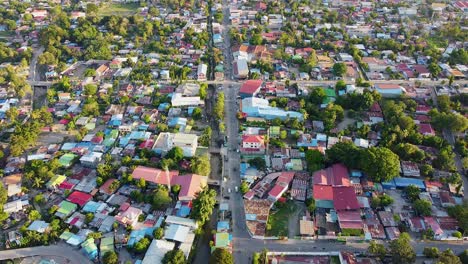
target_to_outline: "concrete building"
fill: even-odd
[[[176,134],[165,132],[159,134],[157,138],[156,142],[153,148],[154,151],[159,154],[164,155],[174,147],[180,147],[184,152],[184,157],[193,157],[198,146],[198,136],[193,134],[178,133]]]

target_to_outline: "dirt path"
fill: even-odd
[[[341,131],[345,129],[350,125],[352,124],[357,120],[352,119],[347,117],[347,111],[348,113],[347,109],[344,113],[344,119],[339,123],[338,123],[337,127],[339,131]]]
[[[294,207],[291,214],[289,215],[288,222],[288,238],[292,239],[299,235],[299,221],[300,217],[305,214],[303,214],[305,206],[304,203],[296,202],[294,202]]]

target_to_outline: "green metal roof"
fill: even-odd
[[[67,215],[69,215],[69,214],[77,209],[77,205],[73,203],[66,201],[62,201],[59,206],[59,210],[58,208],[57,212]]]
[[[60,184],[64,181],[65,181],[66,177],[67,176],[59,175],[54,175],[49,181],[46,185],[48,187],[54,187]]]
[[[71,164],[71,163],[76,156],[76,155],[71,153],[67,153],[63,155],[59,158],[59,163],[63,166],[70,166]]]

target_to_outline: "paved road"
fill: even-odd
[[[38,71],[37,62],[38,58],[44,51],[44,47],[41,46],[40,48],[36,49],[33,50],[33,55],[31,60],[30,65],[28,80],[30,83],[36,81],[40,81],[40,76]]]
[[[55,256],[63,258],[68,259],[69,263],[76,264],[82,264],[93,263],[77,250],[75,250],[70,247],[66,245],[52,245],[50,246],[45,246],[25,248],[8,250],[0,251],[0,260],[15,259],[27,257],[38,256],[45,256],[43,257],[51,256]]]

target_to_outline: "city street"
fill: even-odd
[[[88,258],[78,251],[65,244],[61,244],[57,245],[53,245],[34,247],[6,250],[0,251],[0,260],[16,259],[20,258],[36,256],[49,257],[59,257],[67,259],[71,264],[82,264],[91,263]]]

